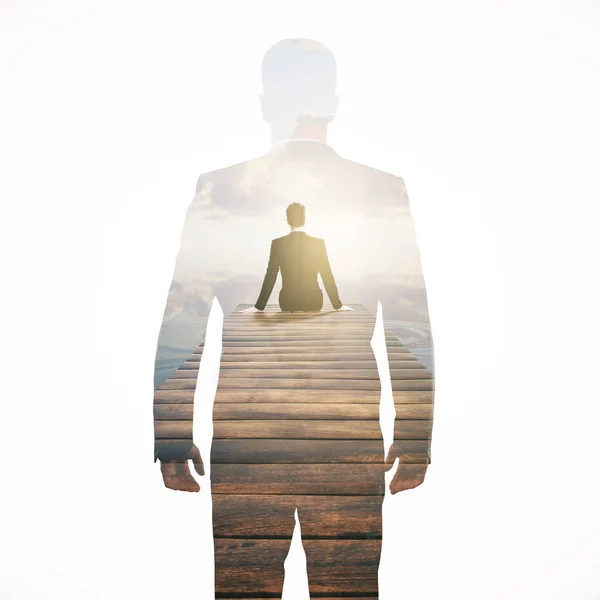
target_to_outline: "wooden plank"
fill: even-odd
[[[221,390],[283,389],[346,390],[381,391],[381,386],[379,380],[302,379],[273,379],[269,378],[259,379],[254,378],[246,379],[226,378],[220,380],[218,386]],[[433,379],[422,379],[418,380],[392,380],[392,391],[407,391],[411,390],[422,391],[433,391]],[[176,378],[169,378],[157,389],[162,390],[191,390],[196,388],[197,378],[184,379]]]
[[[250,327],[246,328],[236,328],[222,331],[222,339],[231,336],[236,336],[249,337],[253,336],[260,337],[288,337],[292,336],[297,337],[305,336],[310,337],[315,337],[319,339],[326,338],[350,338],[357,337],[362,340],[371,341],[375,335],[375,331],[372,327],[366,328],[360,328],[340,327],[336,325],[329,327],[307,327],[290,329],[277,327],[272,327],[259,329]],[[401,341],[394,334],[388,331],[384,336],[386,340],[392,340]]]
[[[221,356],[240,355],[244,355],[253,356],[263,354],[296,354],[304,356],[311,356],[325,353],[329,355],[342,357],[342,359],[349,354],[356,353],[366,353],[370,356],[374,355],[372,348],[370,344],[334,345],[330,345],[324,348],[315,348],[314,344],[304,345],[277,345],[273,346],[265,345],[257,345],[247,346],[242,344],[233,346],[222,346]],[[405,347],[399,344],[387,347],[387,352],[388,356],[395,355],[402,355],[401,358],[405,361],[407,356],[413,356]],[[204,349],[200,347],[193,351],[193,355],[201,355]]]
[[[229,342],[259,342],[263,343],[270,342],[289,342],[310,341],[315,342],[314,345],[319,346],[321,342],[337,343],[356,342],[364,341],[366,343],[371,343],[372,335],[367,334],[339,332],[335,335],[329,332],[319,333],[310,333],[288,334],[281,332],[280,334],[274,333],[266,333],[262,335],[258,333],[223,335],[222,340],[224,345]],[[392,336],[386,336],[386,340],[393,341],[398,341],[398,339]]]
[[[179,404],[186,403],[193,404],[194,402],[195,390],[167,390],[158,388],[154,392],[154,404],[155,406],[162,403],[175,404]]]
[[[266,439],[212,440],[211,457],[211,464],[301,464],[324,463],[381,463],[384,454],[382,440],[312,440]],[[403,464],[428,464],[430,460],[430,440],[400,440],[393,443],[394,449]],[[191,437],[186,438],[161,438],[156,441],[167,454],[172,447],[178,449],[183,445],[188,445],[191,441]]]
[[[359,349],[371,348],[370,339],[360,340],[356,339],[342,340],[332,340],[328,339],[310,340],[303,338],[298,340],[278,339],[266,341],[235,341],[223,340],[222,348],[277,348],[282,346],[298,348],[307,346],[316,349],[340,349],[345,350],[351,348],[361,348]],[[386,343],[387,347],[404,347],[400,341],[389,339]]]
[[[336,309],[331,305],[326,302],[320,310],[296,311],[285,311],[281,309],[279,304],[275,303],[266,305],[262,311],[253,313],[249,315],[241,313],[240,311],[253,306],[249,305],[237,307],[227,315],[227,318],[238,316],[245,317],[252,316],[291,315],[295,316],[312,315],[331,315],[350,316],[360,314],[364,314],[374,316],[373,313],[362,304],[346,305],[352,308],[352,311],[341,311]]]
[[[267,326],[272,324],[277,325],[282,324],[300,326],[307,324],[314,325],[319,324],[323,325],[336,324],[342,325],[355,324],[359,324],[367,326],[374,326],[376,323],[376,317],[363,313],[359,313],[342,315],[333,313],[313,313],[309,314],[281,314],[259,315],[252,317],[241,315],[232,315],[224,320],[224,325],[252,325]]]
[[[222,334],[224,336],[238,335],[243,336],[250,336],[254,335],[259,336],[291,336],[314,335],[327,337],[331,336],[338,337],[342,335],[349,337],[354,336],[364,337],[370,339],[373,337],[374,331],[373,327],[356,327],[342,326],[333,324],[329,326],[310,326],[289,328],[280,326],[275,327],[271,326],[253,327],[229,327],[223,329]],[[391,338],[393,334],[388,333]]]
[[[215,538],[291,538],[294,524],[294,510],[298,508],[303,540],[314,538],[363,538],[380,539],[382,535],[382,525],[381,512],[383,496],[332,496],[258,495],[244,494],[240,495],[216,494],[213,500],[213,530]]]
[[[342,326],[350,324],[358,324],[366,326],[375,326],[377,318],[363,313],[352,315],[347,314],[343,316],[336,314],[314,314],[295,315],[287,314],[258,315],[255,317],[248,317],[243,315],[237,316],[232,315],[224,321],[224,325],[234,326],[238,324],[243,325],[253,325],[264,326],[284,324],[289,325],[301,326],[305,324],[316,325],[318,324],[323,325],[338,324]]]
[[[318,323],[282,324],[284,323],[240,324],[225,323],[222,331],[223,335],[232,335],[238,332],[242,335],[278,335],[283,333],[293,335],[302,335],[306,334],[315,335],[363,335],[366,337],[371,337],[375,331],[375,324],[360,322],[349,323],[317,322]],[[384,328],[384,334],[393,335],[388,329],[387,333]]]
[[[322,328],[336,328],[341,329],[358,327],[374,331],[377,324],[375,318],[365,317],[354,317],[328,318],[316,315],[302,318],[286,317],[266,317],[254,319],[241,318],[228,320],[223,323],[223,328],[228,327],[234,328],[239,326],[244,328],[265,329],[291,328],[304,329],[308,327],[317,329]],[[384,331],[391,329],[383,323]]]
[[[372,403],[361,404],[357,403],[340,404],[326,403],[272,403],[221,403],[213,405],[213,419],[218,420],[299,419],[315,419],[320,420],[333,419],[379,419],[379,405]],[[193,404],[157,404],[154,409],[154,418],[158,420],[189,420],[193,418]],[[402,404],[396,407],[396,417],[406,419],[428,419],[432,417],[433,404]]]
[[[378,370],[375,365],[372,369],[323,369],[317,368],[295,369],[280,368],[276,369],[222,369],[219,374],[219,380],[234,379],[256,378],[259,382],[266,379],[279,379],[283,378],[295,380],[314,379],[354,380],[373,380],[380,381]],[[432,379],[431,373],[423,367],[418,369],[390,369],[390,376],[392,380],[401,380]],[[198,379],[199,369],[179,369],[170,377],[174,379],[187,379],[191,378]]]
[[[237,363],[249,363],[250,361],[258,367],[263,363],[300,362],[307,362],[318,361],[324,364],[339,363],[345,367],[350,363],[355,368],[353,363],[370,362],[374,360],[374,352],[361,352],[337,353],[317,352],[310,351],[303,353],[280,353],[276,354],[266,353],[254,353],[250,354],[242,353],[221,353],[221,367],[233,366]],[[388,355],[389,365],[398,368],[413,365],[412,368],[418,368],[414,365],[420,364],[415,356],[404,351]],[[197,369],[203,353],[197,353],[190,356],[188,360],[182,367],[191,363],[195,363]]]
[[[225,329],[221,332],[223,337],[231,336],[286,337],[291,336],[328,337],[338,338],[341,337],[358,337],[371,340],[374,334],[374,330],[370,327],[366,328],[342,327],[335,325],[327,326],[294,328],[274,327],[268,327],[256,328],[258,327],[230,328]],[[393,334],[388,334],[390,339],[394,339]]]
[[[225,317],[224,322],[228,323],[233,322],[262,322],[271,320],[276,317],[293,319],[299,316],[303,321],[320,320],[328,320],[343,321],[347,319],[361,317],[367,319],[375,320],[375,315],[368,310],[340,311],[329,311],[326,310],[318,312],[297,313],[281,312],[265,312],[261,314],[256,313],[250,316],[238,313],[231,313]]]
[[[376,317],[368,312],[359,312],[355,311],[351,313],[325,312],[301,313],[276,313],[258,314],[248,317],[247,315],[239,314],[233,314],[228,316],[223,323],[232,324],[246,324],[281,323],[301,325],[305,323],[309,324],[322,323],[360,323],[371,324],[376,322]]]
[[[373,331],[373,327],[371,323],[362,320],[358,321],[325,321],[321,320],[298,323],[297,321],[281,322],[277,323],[267,320],[261,320],[250,322],[242,320],[232,321],[226,319],[223,323],[223,331],[266,331],[273,330],[277,331],[281,330],[286,331],[318,331],[324,329],[335,331],[339,331],[340,328],[351,331],[362,331],[366,332]],[[390,333],[390,331],[384,328],[385,333]]]
[[[417,420],[413,420],[396,418],[394,422],[394,441],[422,439],[431,440],[432,434],[433,419]]]
[[[213,439],[220,439],[229,438],[236,439],[269,438],[292,439],[382,439],[379,422],[375,420],[286,420],[231,420],[213,421]],[[192,435],[192,420],[156,420],[155,425],[155,438],[186,438]],[[423,439],[424,435],[417,435],[414,439]],[[423,421],[415,421],[418,425]]]
[[[381,549],[381,540],[305,540],[303,544],[307,561],[306,565],[312,599],[330,594],[337,598],[360,597],[361,593],[373,599],[377,597],[378,583],[378,573]],[[256,540],[217,538],[215,542],[215,589],[217,598],[224,598],[228,593],[239,598],[256,594],[260,597],[281,597],[284,575],[283,564],[289,550],[290,540]]]
[[[365,594],[378,597],[378,573],[381,550],[381,541],[377,540],[305,540],[303,546],[306,554],[308,578],[310,583],[310,591],[313,596],[327,594],[343,594],[347,596]]]
[[[296,390],[289,392],[276,389],[256,390],[228,390],[218,389],[214,398],[214,403],[239,403],[254,402],[263,403],[267,402],[286,403],[306,402],[311,403],[380,403],[381,393],[374,391],[352,390],[328,390],[324,392],[320,390]],[[159,389],[154,392],[154,403],[194,403],[194,390]],[[433,391],[399,391],[392,394],[395,404],[427,404],[433,402]]]
[[[296,463],[300,464],[317,463],[382,463],[384,448],[382,440],[320,440],[266,439],[216,439],[212,441],[211,456],[211,463],[266,464]],[[394,448],[403,463],[428,463],[429,457],[428,451],[430,444],[429,440],[401,440],[394,443]]]
[[[246,438],[317,439],[381,439],[382,435],[379,422],[374,420],[302,420],[274,420],[214,421],[213,426],[213,439],[229,438],[236,439]],[[430,438],[432,421],[428,419],[422,420],[411,419],[407,420],[395,419],[395,439],[413,439],[420,440]],[[179,437],[178,433],[189,431],[191,427],[191,422],[185,421],[158,421],[155,426],[170,434],[158,437]]]
[[[155,441],[170,440],[176,440],[193,439],[193,423],[191,419],[186,421],[155,421],[154,423]]]
[[[346,404],[296,403],[223,403],[213,405],[213,420],[256,419],[310,419],[325,420],[348,419],[355,420],[370,419],[379,420],[379,406],[375,404],[366,404],[350,403]],[[403,404],[396,407],[396,418],[405,419],[432,419],[433,409],[433,404]]]
[[[351,370],[377,369],[377,364],[374,356],[371,360],[355,361],[333,361],[329,362],[320,360],[306,361],[248,361],[244,362],[238,361],[228,361],[226,356],[225,360],[221,360],[220,365],[221,369],[234,369],[238,370],[253,369],[266,369],[270,370],[287,369],[304,369],[321,370],[325,369],[334,370],[340,369]],[[389,361],[389,369],[425,369],[425,366],[416,361]],[[179,368],[185,370],[199,370],[199,360],[194,360],[190,359]]]
[[[213,439],[243,439],[264,438],[295,439],[381,439],[382,435],[378,420],[324,420],[245,420],[243,421],[215,421],[213,425]],[[405,420],[395,419],[395,440],[409,439],[420,440],[431,438],[432,420]],[[192,436],[192,420],[156,420],[155,425],[155,438],[160,439],[168,438],[175,439],[188,438]]]
[[[308,322],[315,320],[334,321],[341,321],[362,320],[375,321],[376,317],[371,313],[367,311],[360,311],[342,312],[325,310],[316,312],[297,312],[293,313],[287,312],[277,311],[258,313],[250,315],[246,315],[238,312],[232,313],[226,317],[228,322],[238,321],[245,322],[276,321],[279,320],[287,321]]]
[[[350,464],[340,463],[333,464],[212,464],[210,476],[212,494],[240,494],[331,495],[342,496],[383,495],[385,491],[384,464]],[[415,465],[404,465],[408,468]]]
[[[284,316],[301,317],[309,315],[334,316],[340,318],[349,317],[357,315],[365,315],[374,317],[373,313],[362,305],[358,304],[354,305],[345,305],[354,309],[351,311],[341,311],[337,310],[331,305],[324,304],[320,310],[316,311],[282,311],[278,304],[267,305],[260,313],[245,314],[240,312],[246,308],[250,308],[251,305],[236,307],[236,309],[227,315],[227,319],[236,317],[245,318],[256,318],[278,316]]]

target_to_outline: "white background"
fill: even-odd
[[[0,3],[1,147],[2,364],[0,560],[0,598],[120,599],[209,598],[212,591],[210,500],[206,478],[198,495],[166,491],[153,458],[152,385],[155,347],[184,217],[198,174],[254,157],[269,149],[269,132],[259,113],[260,59],[269,45],[285,37],[312,37],[331,47],[338,61],[340,108],[328,141],[344,156],[403,176],[408,185],[428,290],[435,347],[437,393],[431,466],[424,486],[386,499],[381,599],[600,599],[600,530],[598,478],[598,266],[600,7],[595,1],[313,2],[11,1]],[[286,587],[285,599],[308,597],[301,584]],[[301,583],[301,558],[287,565]]]

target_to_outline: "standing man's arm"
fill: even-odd
[[[398,177],[395,197],[398,203],[392,206],[389,215],[389,224],[385,232],[388,237],[383,243],[389,258],[386,275],[378,289],[378,299],[382,305],[383,326],[388,332],[401,322],[415,324],[424,336],[421,343],[421,350],[430,350],[428,359],[404,361],[391,347],[385,363],[390,372],[395,417],[393,442],[387,451],[386,470],[391,469],[398,458],[399,463],[390,485],[392,494],[419,486],[423,483],[431,457],[431,442],[433,423],[434,383],[433,363],[434,359],[427,296],[415,229],[404,181]],[[400,373],[408,368],[412,375],[403,373],[400,378],[394,378],[394,373]],[[406,364],[414,361],[417,368]]]
[[[198,474],[204,475],[204,467],[200,452],[192,439],[193,423],[193,404],[197,380],[193,378],[184,380],[169,379],[191,356],[196,348],[203,344],[210,310],[212,303],[211,283],[208,278],[212,253],[205,229],[205,210],[210,203],[204,195],[202,176],[198,182],[196,196],[188,208],[180,240],[180,245],[158,339],[155,365],[154,400],[153,404],[155,445],[154,460],[159,460],[164,483],[166,487],[177,490],[197,492],[201,488],[190,473],[188,460],[191,460]],[[183,390],[179,383],[185,383]]]
[[[328,256],[325,242],[323,239],[323,244],[321,252],[319,271],[327,294],[334,309],[339,309],[342,307],[342,303],[339,297],[338,289],[333,275]]]
[[[280,261],[278,247],[275,240],[272,240],[271,244],[269,260],[264,280],[258,299],[254,307],[258,310],[263,311],[272,292],[274,286],[276,282],[280,267]]]

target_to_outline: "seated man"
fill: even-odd
[[[305,206],[299,203],[293,203],[286,209],[287,221],[291,228],[291,232],[285,236],[272,240],[269,262],[259,298],[254,306],[241,311],[245,314],[264,310],[276,281],[280,269],[282,276],[282,288],[279,295],[279,304],[282,311],[320,311],[323,306],[323,293],[318,284],[317,277],[319,272],[332,305],[337,310],[354,310],[349,307],[342,305],[331,269],[324,240],[310,236],[303,229],[305,222]]]

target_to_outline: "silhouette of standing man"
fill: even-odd
[[[205,474],[202,458],[191,437],[191,429],[168,420],[174,405],[194,403],[195,379],[170,379],[202,342],[213,299],[217,298],[226,317],[241,303],[255,305],[245,312],[259,311],[275,282],[260,282],[264,272],[265,240],[282,234],[282,208],[297,203],[305,206],[319,238],[327,239],[329,253],[336,268],[336,282],[344,297],[364,306],[374,315],[381,302],[385,328],[418,338],[422,353],[430,355],[429,371],[434,371],[426,291],[406,188],[401,178],[340,157],[327,143],[327,129],[337,110],[335,59],[329,50],[313,40],[293,39],[280,41],[268,50],[263,60],[262,114],[272,130],[272,149],[264,156],[201,176],[187,213],[158,343],[155,371],[155,460],[160,460],[165,486],[180,491],[199,491],[199,487],[189,470],[190,459],[199,474]],[[341,555],[350,570],[343,573],[327,567],[336,545],[324,546],[310,540],[304,543],[311,596],[375,597],[381,538],[381,505],[384,493],[383,473],[378,464],[364,464],[352,484],[368,491],[356,506],[335,491],[335,481],[320,481],[324,496],[318,501],[306,491],[297,496],[250,496],[262,483],[252,475],[255,465],[248,464],[236,480],[214,460],[218,453],[213,441],[213,467],[220,467],[211,484],[227,482],[232,497],[213,493],[213,526],[215,530],[215,589],[217,598],[234,597],[238,588],[249,597],[276,597],[281,594],[284,562],[294,526],[293,510],[298,507],[304,537],[327,530],[332,540],[350,540]],[[394,443],[387,450],[386,469],[401,459],[389,488],[393,494],[422,484],[430,461],[431,418],[419,417],[420,423],[396,420]],[[401,381],[392,389],[397,407],[414,393],[417,401],[433,408],[433,380],[424,385],[422,381]],[[371,428],[368,439],[355,434],[356,443],[344,446],[346,454],[359,446],[384,459],[382,437]],[[254,541],[257,510],[270,525],[276,539],[264,547]],[[257,444],[250,451],[285,455],[292,452],[289,440],[270,440],[268,452]],[[295,307],[283,287],[279,297],[283,307]],[[229,462],[239,464],[249,461],[240,450]],[[358,509],[369,509],[368,522],[356,517]],[[275,390],[292,402],[295,390]],[[322,455],[318,465],[331,459],[326,449]],[[261,283],[266,284],[258,302],[254,302]],[[416,404],[408,407],[424,415],[423,406]],[[370,347],[360,348],[361,355],[372,354]],[[330,295],[334,309],[340,299]],[[334,388],[322,394],[335,397]],[[353,398],[361,398],[358,386]],[[368,546],[368,558],[360,555]]]

